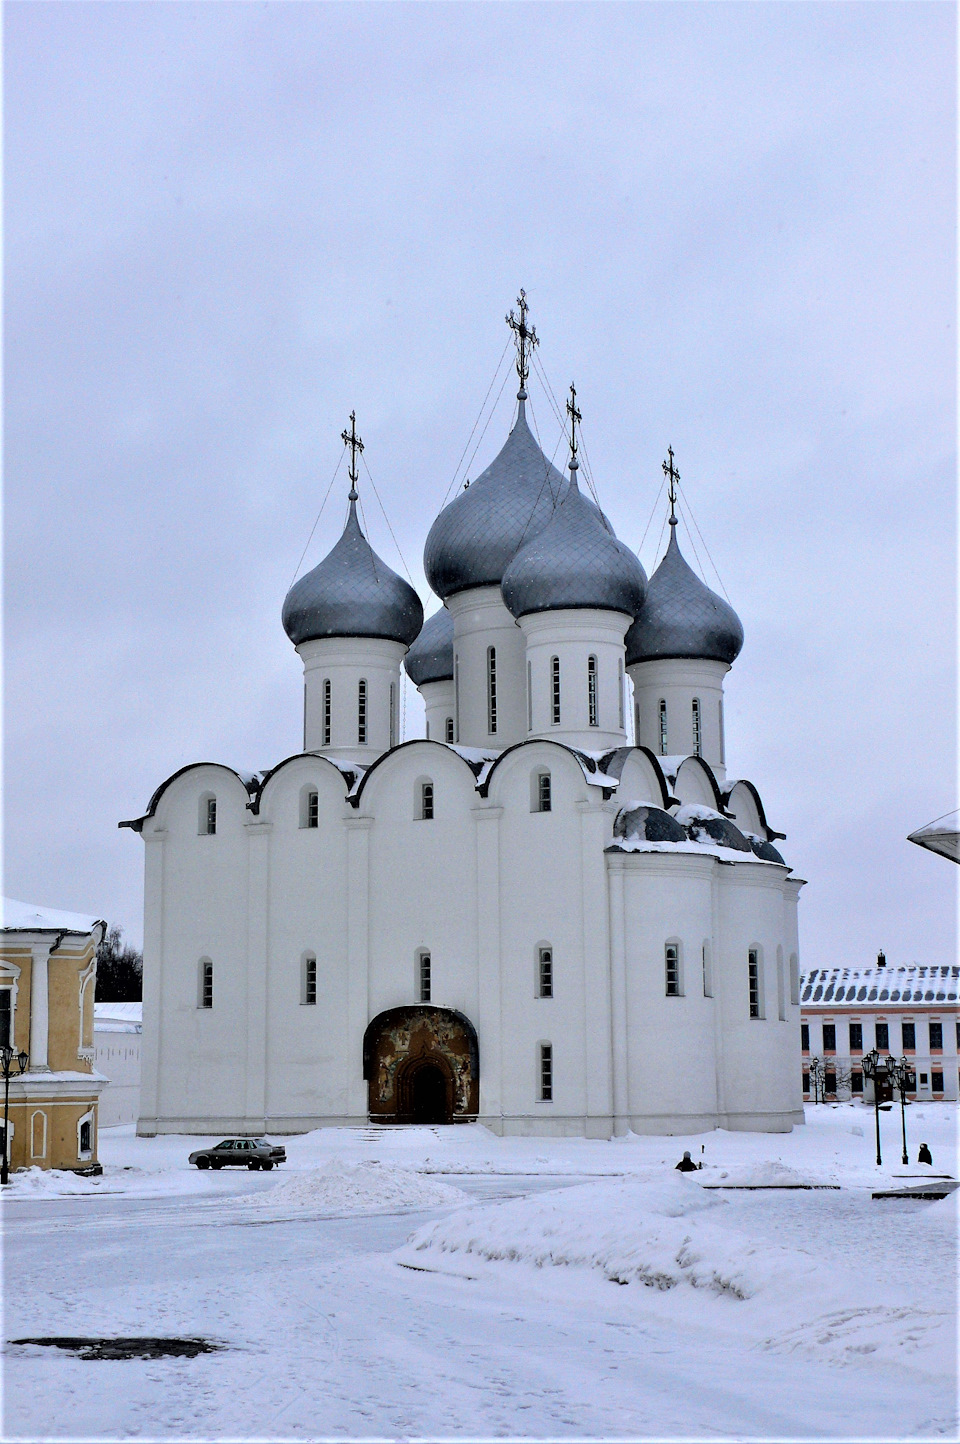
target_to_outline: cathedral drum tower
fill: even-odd
[[[549,462],[526,423],[527,385],[536,336],[523,293],[507,319],[517,341],[518,409],[500,453],[438,514],[427,537],[423,567],[441,606],[424,622],[419,596],[374,553],[357,518],[359,435],[350,416],[347,521],[336,547],[286,595],[282,623],[304,666],[303,750],[255,774],[204,762],[181,768],[156,790],[144,814],[128,823],[145,841],[144,1068],[139,1132],[291,1133],[331,1124],[480,1121],[497,1133],[607,1137],[628,1132],[690,1133],[716,1127],[783,1131],[802,1121],[796,904],[802,884],[783,860],[753,783],[727,776],[721,686],[744,641],[738,617],[688,566],[677,543],[677,469],[668,451],[670,544],[651,579],[580,484],[579,407],[571,386],[567,474]],[[400,738],[401,665],[425,701],[426,737]]]

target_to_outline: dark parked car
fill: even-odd
[[[286,1160],[285,1147],[272,1145],[265,1138],[236,1138],[223,1140],[212,1148],[205,1148],[190,1153],[188,1162],[202,1169],[210,1168],[219,1169],[224,1166],[246,1166],[252,1170],[262,1169],[269,1170]]]

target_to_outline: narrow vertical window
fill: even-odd
[[[459,657],[456,653],[454,660],[454,692],[455,712],[454,716],[455,724],[455,739],[459,744],[461,731],[460,726],[460,697],[459,674]]]
[[[328,678],[323,681],[323,706],[322,729],[323,746],[331,746],[332,710],[332,681]]]
[[[434,820],[434,787],[433,782],[427,781],[420,784],[420,802],[419,815],[421,820]]]
[[[660,751],[661,755],[667,755],[668,738],[667,727],[667,705],[665,699],[660,699],[659,704],[659,723]]]
[[[551,812],[552,806],[551,774],[542,772],[537,775],[537,803],[536,810],[540,812]]]
[[[310,829],[314,829],[318,828],[319,815],[319,803],[318,792],[315,790],[310,790],[307,796],[307,807],[306,826]]]
[[[495,647],[488,647],[487,652],[487,691],[488,713],[488,734],[497,734],[497,687],[496,664],[496,651]]]
[[[635,730],[634,739],[634,746],[640,746],[640,710],[639,701],[634,701],[634,726]]]
[[[552,1101],[553,1095],[553,1067],[552,1044],[543,1042],[539,1046],[539,1101]]]
[[[396,746],[397,740],[396,709],[396,685],[391,682],[389,690],[389,744],[391,748]]]
[[[624,700],[624,670],[623,659],[618,660],[618,725],[620,731],[624,731],[625,727]]]
[[[92,1120],[85,1119],[79,1124],[78,1140],[80,1156],[92,1152]]]
[[[560,660],[556,656],[551,659],[551,716],[553,725],[559,725],[561,716]]]
[[[366,745],[367,741],[367,683],[365,679],[361,679],[358,683],[358,745]]]
[[[786,1020],[786,996],[784,963],[782,947],[778,946],[776,957],[777,987],[778,1013],[778,1019],[782,1021]]]
[[[199,831],[201,835],[215,835],[217,828],[217,810],[216,797],[211,794],[205,794],[200,798],[199,817]]]
[[[790,997],[790,1001],[792,1005],[799,1005],[800,998],[798,958],[796,954],[792,954],[789,961]]]
[[[723,712],[723,701],[721,697],[718,703],[719,737],[719,749],[721,766],[725,763],[724,717]]]
[[[597,657],[592,655],[588,657],[587,670],[588,716],[589,727],[598,727],[598,694]]]
[[[533,727],[532,675],[532,664],[528,659],[527,666],[527,712],[528,732],[532,732]]]
[[[315,955],[308,953],[303,957],[302,982],[302,993],[301,1000],[303,1005],[312,1006],[317,1004],[317,961]]]
[[[665,991],[667,996],[680,996],[680,968],[679,945],[674,943],[666,943],[665,948]]]
[[[708,942],[704,942],[702,946],[702,975],[703,993],[704,997],[713,997],[712,976],[710,945]]]
[[[702,754],[701,711],[700,701],[697,697],[692,700],[692,732],[693,752],[699,758]]]
[[[454,741],[454,721],[452,717],[445,718],[445,740],[448,744],[452,744]]]
[[[748,975],[749,1017],[758,1020],[761,1016],[760,982],[758,950],[752,949],[748,953]]]
[[[423,1002],[431,1002],[431,956],[429,951],[421,951],[418,955],[418,1001]]]
[[[538,951],[538,962],[537,993],[540,998],[553,998],[553,964],[552,947],[540,947]]]
[[[12,1028],[12,989],[3,987],[0,991],[0,1047],[11,1047],[13,1043]]]
[[[213,1005],[213,963],[208,959],[201,959],[200,972],[199,1007],[209,1010]]]

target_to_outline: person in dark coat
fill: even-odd
[[[932,1156],[927,1143],[922,1143],[919,1150],[918,1157],[918,1163],[932,1165]]]
[[[685,1151],[680,1162],[675,1166],[677,1170],[684,1172],[693,1171],[697,1171],[697,1165],[693,1162],[689,1151]]]

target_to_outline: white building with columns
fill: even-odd
[[[291,588],[282,622],[304,665],[303,749],[257,775],[203,762],[179,770],[156,790],[144,815],[126,824],[141,833],[146,853],[142,1099],[139,1132],[294,1133],[327,1124],[481,1121],[497,1133],[606,1137],[627,1132],[687,1133],[715,1127],[783,1131],[802,1121],[796,879],[778,851],[756,788],[725,770],[723,683],[744,639],[737,616],[683,561],[671,502],[669,548],[651,579],[579,486],[575,430],[567,476],[550,465],[525,419],[525,354],[516,417],[499,455],[435,519],[425,546],[425,573],[442,606],[425,624],[418,595],[372,551],[357,520],[355,452],[346,529],[331,553]],[[427,738],[398,740],[401,664],[424,696]]]

